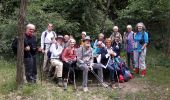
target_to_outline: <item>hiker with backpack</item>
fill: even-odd
[[[134,55],[135,67],[135,71],[137,74],[141,74],[142,77],[146,75],[146,65],[145,61],[147,48],[148,40],[148,33],[146,31],[145,25],[141,22],[139,23],[137,23],[136,28],[136,33],[134,35]]]
[[[113,28],[113,32],[110,37],[110,38],[112,42],[116,39],[114,38],[118,36],[119,38],[119,43],[122,43],[122,35],[120,34],[118,26],[114,26]]]
[[[48,52],[51,45],[54,41],[57,36],[55,32],[53,30],[52,32],[53,26],[53,24],[49,23],[47,27],[47,31],[46,29],[43,33],[42,31],[41,38],[41,49],[42,53],[44,53],[43,69],[43,71],[47,71],[48,70],[47,65],[48,58],[47,53]]]
[[[37,49],[36,38],[34,34],[35,29],[35,25],[31,24],[28,24],[26,27],[26,32],[24,38],[24,57],[25,73],[26,79],[28,83],[36,83],[37,68],[36,65],[36,53]]]
[[[126,30],[126,32],[124,32],[123,41],[124,39],[124,48],[126,52],[127,62],[129,68],[132,69],[134,68],[134,62],[133,51],[134,37],[134,32],[132,30],[132,26],[131,25],[127,25]]]
[[[64,68],[63,71],[63,75],[65,90],[67,88],[67,84],[68,80],[69,80],[70,83],[72,83],[72,79],[71,79],[66,79],[70,77],[66,76],[68,75],[69,67],[72,67],[73,69],[73,71],[76,66],[77,57],[76,54],[76,50],[75,46],[76,42],[75,39],[70,39],[68,45],[63,51],[62,55],[63,67]]]
[[[83,91],[86,92],[88,91],[88,85],[87,87],[88,81],[88,71],[90,70],[97,69],[98,71],[99,76],[102,82],[103,80],[103,71],[102,67],[103,68],[102,64],[93,63],[93,49],[91,47],[91,40],[89,36],[86,36],[84,39],[84,45],[77,49],[77,65],[83,72],[83,81],[82,83]]]
[[[57,79],[58,85],[59,86],[63,86],[62,76],[63,68],[63,62],[61,60],[61,56],[63,49],[64,49],[63,44],[64,39],[62,35],[58,35],[58,37],[57,37],[55,42],[51,44],[50,49],[50,54],[51,52],[50,56],[51,54],[50,60],[51,58],[50,63],[51,61],[51,65],[50,68],[51,66],[50,70],[54,67],[55,70],[53,78],[54,80]]]

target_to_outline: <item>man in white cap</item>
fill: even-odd
[[[84,30],[81,34],[81,38],[82,36],[81,40],[80,45],[84,45],[84,40],[86,36],[86,32]]]

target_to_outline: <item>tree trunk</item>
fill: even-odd
[[[106,35],[105,33],[106,27],[105,26],[105,22],[108,16],[110,4],[111,4],[111,0],[108,0],[107,3],[105,14],[101,25],[102,25],[102,29],[101,29],[103,34]]]
[[[24,73],[24,39],[25,27],[25,23],[24,25],[26,14],[27,0],[20,0],[20,9],[19,13],[18,26],[18,37],[17,52],[17,67],[16,78],[17,88],[19,88],[23,86],[24,81],[23,77]]]

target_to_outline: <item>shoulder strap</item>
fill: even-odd
[[[55,38],[56,36],[57,38],[57,35],[53,30],[52,32]]]

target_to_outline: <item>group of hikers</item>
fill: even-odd
[[[110,37],[106,37],[103,33],[98,34],[98,38],[93,42],[84,30],[81,34],[81,39],[80,41],[76,41],[73,36],[67,35],[67,34],[63,36],[55,33],[53,30],[53,24],[49,23],[46,30],[41,34],[41,47],[37,49],[36,38],[34,33],[35,25],[31,24],[27,24],[24,40],[24,55],[25,73],[26,79],[28,83],[36,83],[37,76],[36,57],[36,52],[38,51],[44,53],[43,67],[43,71],[48,73],[48,77],[53,77],[53,79],[57,79],[57,83],[59,86],[63,86],[64,82],[67,82],[67,75],[69,67],[77,68],[83,71],[82,76],[82,88],[84,92],[88,92],[88,72],[91,70],[96,70],[99,78],[103,83],[103,70],[108,70],[110,74],[109,80],[111,88],[115,88],[115,82],[127,81],[133,77],[129,69],[130,69],[136,73],[141,75],[143,78],[146,74],[146,67],[145,60],[147,48],[148,40],[148,34],[145,30],[145,25],[140,21],[132,32],[132,25],[127,25],[125,34],[120,34],[118,26],[113,26],[113,31]],[[127,65],[120,55],[122,50],[125,50],[127,55],[126,57],[127,61]],[[77,46],[78,42],[79,42],[80,46]],[[49,67],[47,63],[51,63]]]

